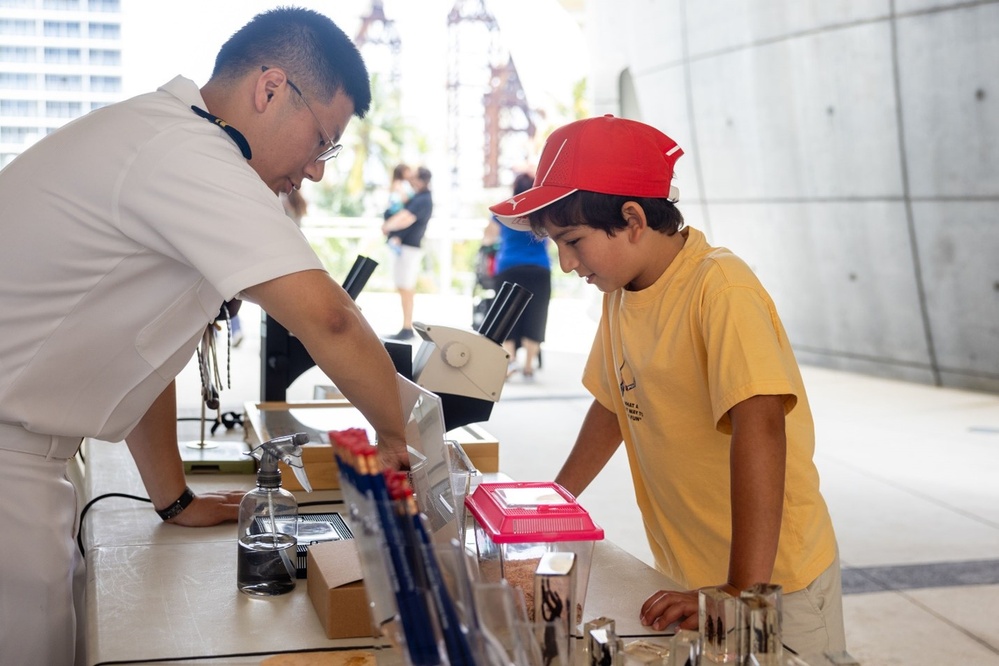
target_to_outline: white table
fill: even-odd
[[[249,598],[236,589],[236,528],[233,523],[209,528],[185,528],[162,523],[149,504],[121,498],[106,498],[94,504],[83,520],[84,547],[87,559],[88,664],[168,663],[173,664],[258,664],[269,655],[297,651],[376,648],[379,664],[401,664],[399,653],[373,638],[327,640],[302,580],[290,594],[264,599]],[[608,541],[601,541],[595,547],[583,621],[602,616],[615,618],[620,636],[630,638],[656,635],[640,625],[637,612],[643,600],[655,590],[677,587],[672,581]],[[147,496],[125,444],[86,440],[85,500],[111,492]],[[253,488],[254,476],[192,474],[187,478],[193,491]],[[339,491],[322,491],[298,495],[301,502],[339,498]]]

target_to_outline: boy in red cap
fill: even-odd
[[[772,300],[748,266],[728,250],[710,246],[702,232],[685,226],[672,182],[675,161],[683,154],[677,143],[651,126],[606,115],[574,122],[555,131],[546,142],[533,188],[491,208],[503,224],[552,238],[557,247],[562,271],[575,273],[604,292],[601,321],[582,379],[594,397],[572,450],[555,481],[579,496],[624,441],[628,453],[636,495],[657,567],[689,591],[655,591],[641,607],[642,623],[660,630],[677,621],[682,628],[698,628],[698,587],[723,586],[731,595],[763,581],[783,587],[783,643],[802,655],[845,651],[839,563],[835,536],[813,461],[814,433],[812,417],[796,360]]]

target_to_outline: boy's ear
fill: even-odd
[[[643,208],[636,201],[627,201],[622,205],[621,212],[622,216],[627,225],[626,232],[630,240],[637,241],[647,228],[647,219]]]

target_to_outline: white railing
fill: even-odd
[[[470,293],[474,284],[474,266],[455,266],[455,244],[470,241],[477,243],[481,238],[487,222],[483,219],[465,218],[433,217],[429,223],[423,244],[425,254],[424,267],[430,266],[429,276],[438,291],[444,293]],[[302,226],[303,232],[314,245],[321,245],[322,241],[329,238],[342,239],[348,245],[347,270],[357,254],[362,254],[378,262],[379,266],[369,281],[370,288],[392,290],[391,281],[386,268],[388,257],[384,237],[381,231],[382,217],[337,217],[318,214],[306,216]],[[333,275],[338,279],[344,276]]]

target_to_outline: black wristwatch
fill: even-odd
[[[180,497],[167,507],[161,510],[157,510],[157,513],[162,520],[167,521],[175,517],[184,511],[191,503],[195,496],[189,487],[186,486]]]

